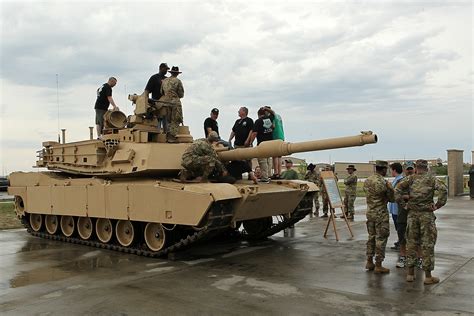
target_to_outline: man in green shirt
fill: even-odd
[[[293,164],[291,160],[287,159],[289,160],[285,160],[285,165],[286,169],[281,175],[281,179],[290,180],[295,180],[299,179],[298,174],[294,169],[292,169]]]

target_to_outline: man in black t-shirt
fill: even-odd
[[[217,108],[213,108],[210,113],[210,117],[206,118],[204,122],[204,129],[206,137],[207,137],[210,132],[214,131],[219,135],[219,139],[218,143],[223,145],[226,147],[230,147],[230,144],[226,141],[222,140],[219,133],[219,129],[217,119],[219,114],[219,110]]]
[[[161,89],[162,81],[167,78],[166,75],[169,69],[167,63],[161,63],[159,66],[159,72],[151,76],[148,81],[144,93],[149,97],[150,92],[152,95],[152,100],[159,100],[163,95]],[[168,130],[168,126],[166,117],[157,118],[159,122],[158,125],[158,129],[163,128],[164,133]]]
[[[250,137],[253,129],[254,123],[252,119],[248,117],[248,109],[245,107],[241,107],[238,112],[240,119],[236,120],[229,138],[229,143],[230,145],[235,135],[235,140],[234,147],[238,148],[239,147],[246,147],[250,146]]]
[[[273,130],[274,126],[272,121],[270,117],[266,115],[266,112],[264,108],[260,108],[258,111],[258,116],[259,118],[255,121],[249,143],[253,143],[254,139],[257,138],[257,145],[265,141],[273,140]],[[269,158],[258,158],[258,162],[261,169],[262,176],[259,181],[264,182],[269,182],[269,174],[271,166]]]
[[[161,81],[168,77],[166,77],[167,72],[170,68],[168,67],[166,63],[161,63],[159,67],[159,72],[155,74],[150,77],[147,84],[145,88],[145,93],[148,97],[151,92],[152,96],[152,99],[157,100],[159,100],[162,95],[161,90]]]
[[[219,114],[219,110],[216,108],[214,108],[211,110],[210,117],[206,118],[204,122],[204,127],[205,135],[206,139],[208,135],[211,131],[215,131],[219,136],[219,130],[217,120]]]
[[[118,80],[114,77],[110,77],[107,82],[97,89],[97,98],[95,104],[95,109],[96,115],[95,119],[98,138],[100,138],[102,135],[104,124],[104,120],[103,116],[107,111],[110,104],[113,106],[113,111],[119,110],[114,101],[112,97],[112,89],[116,84]]]

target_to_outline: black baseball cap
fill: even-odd
[[[163,68],[170,69],[167,64],[168,63],[161,63],[159,66],[159,68]]]
[[[215,108],[214,107],[211,111],[211,113],[219,114],[219,109]]]

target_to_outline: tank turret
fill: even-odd
[[[104,176],[143,175],[150,176],[172,176],[177,174],[181,168],[181,158],[192,139],[187,126],[180,126],[180,133],[177,137],[182,143],[172,144],[165,143],[167,137],[157,130],[140,128],[114,128],[112,133],[104,135],[102,140],[91,140],[67,143],[47,142],[42,143],[44,147],[39,153],[39,159],[36,166],[73,174]],[[216,148],[219,158],[224,162],[235,160],[245,160],[255,158],[276,157],[297,153],[360,146],[377,142],[377,136],[371,132],[365,132],[360,135],[294,143],[277,140],[263,142],[256,147],[232,149],[220,146]],[[109,123],[109,126],[120,124],[124,117],[118,114],[105,116],[115,118],[119,122]]]

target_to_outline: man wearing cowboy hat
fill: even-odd
[[[180,99],[184,97],[184,90],[182,82],[176,77],[181,73],[178,66],[173,66],[169,71],[171,75],[170,77],[163,80],[161,86],[162,98],[161,96],[160,101],[164,102],[169,104],[170,108],[168,112],[168,121],[167,142],[176,144],[177,140],[176,136],[178,132],[178,126],[183,123],[183,118],[182,107]]]
[[[308,181],[315,183],[320,189],[321,187],[321,182],[320,173],[314,169],[316,166],[314,164],[310,163],[307,167],[308,172],[306,174],[304,178],[307,182]],[[319,191],[316,191],[314,197],[314,205],[315,207],[314,216],[319,216],[319,210],[320,206],[319,201]]]
[[[354,220],[354,203],[356,196],[358,178],[353,172],[357,170],[354,165],[349,165],[346,169],[349,175],[344,181],[345,187],[344,207],[345,209],[347,219]],[[345,216],[341,216],[342,219]]]

